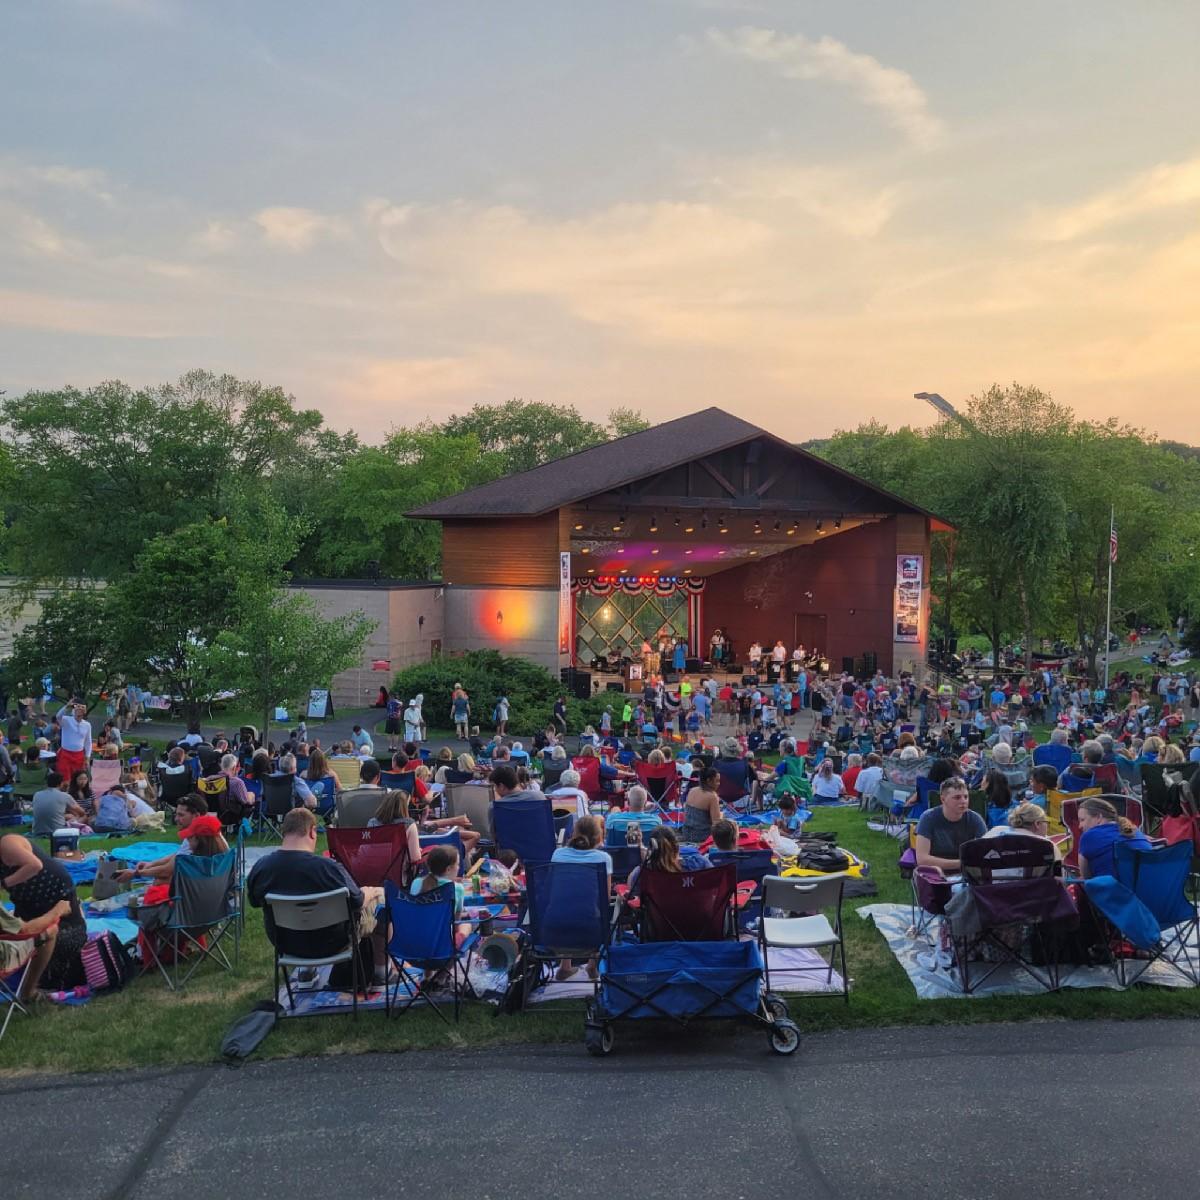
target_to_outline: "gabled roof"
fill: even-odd
[[[933,517],[923,509],[870,484],[744,420],[716,407],[711,407],[581,451],[427,504],[408,513],[408,517],[438,519],[538,516],[757,438],[767,438],[799,457],[869,488],[888,498],[896,509]]]

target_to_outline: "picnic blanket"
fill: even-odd
[[[1020,968],[1009,963],[1002,964],[967,997],[960,988],[957,973],[953,973],[939,960],[929,939],[911,936],[912,914],[909,905],[877,904],[860,907],[857,911],[861,918],[872,920],[908,977],[919,999],[970,998],[977,996],[1044,994],[1044,990]],[[1064,964],[1061,973],[1061,987],[1123,990],[1112,970],[1105,966],[1091,967]],[[1138,982],[1170,987],[1189,987],[1188,982],[1175,970],[1163,963],[1152,963],[1138,978]],[[1194,941],[1192,955],[1198,953]]]

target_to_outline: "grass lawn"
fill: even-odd
[[[33,1020],[15,1016],[0,1049],[0,1075],[26,1071],[85,1071],[214,1061],[225,1029],[270,992],[271,955],[258,909],[248,911],[239,969],[234,976],[204,966],[183,994],[168,993],[157,975],[140,978],[118,995],[98,997],[79,1009],[45,1005]],[[1069,991],[1049,996],[920,1001],[873,925],[849,910],[878,901],[907,902],[910,891],[896,869],[897,842],[865,828],[865,817],[855,809],[818,809],[810,828],[838,831],[839,842],[869,860],[880,897],[848,902],[846,917],[848,967],[853,983],[850,1005],[834,998],[794,998],[792,1012],[804,1030],[995,1021],[1099,1018],[1200,1017],[1200,992],[1147,987],[1121,993],[1105,990]],[[430,1013],[415,1012],[389,1021],[378,1011],[363,1012],[355,1023],[348,1016],[313,1017],[281,1022],[257,1052],[261,1058],[526,1042],[581,1042],[581,1014],[532,1012],[518,1017],[494,1017],[491,1007],[469,1005],[457,1029],[450,1029]]]

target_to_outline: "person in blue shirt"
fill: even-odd
[[[1190,751],[1188,761],[1194,763],[1200,762],[1200,734],[1193,739],[1193,745]]]
[[[1115,874],[1113,847],[1122,840],[1138,849],[1148,850],[1153,848],[1149,839],[1128,820],[1119,816],[1113,804],[1102,797],[1090,797],[1080,802],[1078,819],[1081,832],[1078,857],[1081,874],[1085,878]]]
[[[1060,774],[1058,781],[1058,790],[1069,793],[1082,792],[1095,786],[1094,772],[1096,767],[1101,766],[1103,759],[1103,750],[1099,742],[1088,740],[1081,746],[1082,762],[1070,766]]]
[[[625,794],[626,810],[611,813],[606,819],[606,844],[611,845],[623,845],[627,843],[629,826],[637,825],[641,829],[643,841],[647,841],[649,832],[663,823],[659,813],[646,811],[649,795],[646,789],[638,785],[628,789]]]

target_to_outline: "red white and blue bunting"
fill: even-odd
[[[644,576],[621,575],[572,579],[572,591],[600,597],[608,596],[618,592],[633,595],[646,591],[651,591],[660,596],[669,596],[681,593],[695,597],[705,590],[706,579],[676,576]]]

